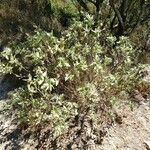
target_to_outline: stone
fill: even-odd
[[[147,150],[150,150],[150,141],[144,141],[145,146]]]

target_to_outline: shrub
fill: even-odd
[[[136,74],[138,70],[133,64],[134,51],[127,37],[122,37],[118,43],[117,41],[116,47],[113,46],[116,41],[114,37],[105,33],[98,28],[93,30],[93,18],[89,16],[83,22],[76,22],[67,30],[63,32],[61,38],[57,38],[51,33],[39,30],[36,31],[35,35],[29,36],[26,42],[16,45],[11,49],[7,49],[1,53],[1,60],[0,67],[3,73],[8,74],[14,74],[19,78],[26,81],[26,85],[16,90],[12,95],[12,100],[11,104],[13,109],[17,111],[18,118],[21,123],[26,124],[35,129],[46,124],[49,124],[54,132],[55,137],[67,130],[69,123],[69,121],[82,111],[87,111],[87,116],[97,119],[98,116],[97,111],[102,104],[110,108],[112,104],[111,102],[119,98],[120,93],[123,91],[129,92],[137,81]],[[112,60],[114,65],[112,73],[111,68]]]

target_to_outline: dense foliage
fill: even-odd
[[[83,20],[85,14],[87,13],[94,16],[94,26],[100,26],[103,30],[103,28],[107,28],[109,32],[110,32],[117,37],[124,35],[127,36],[134,32],[137,27],[141,26],[145,26],[147,31],[149,30],[149,22],[150,10],[149,8],[150,4],[148,0],[131,0],[133,1],[127,0],[27,0],[29,1],[23,0],[14,0],[10,1],[6,0],[2,0],[0,4],[0,25],[2,34],[5,41],[9,41],[8,38],[13,36],[13,41],[15,37],[16,38],[23,39],[17,34],[19,33],[23,34],[23,38],[25,32],[29,32],[33,31],[35,26],[37,26],[47,31],[54,30],[58,36],[62,30],[70,25],[73,19],[78,19]]]
[[[122,92],[129,93],[138,81],[138,77],[136,76],[138,69],[133,63],[135,51],[127,37],[121,37],[119,41],[116,43],[116,38],[102,31],[98,28],[92,29],[94,22],[91,16],[87,16],[87,19],[83,22],[76,22],[67,30],[62,33],[64,35],[60,38],[56,38],[52,33],[48,33],[40,30],[36,31],[35,35],[29,36],[26,42],[16,45],[11,49],[7,49],[2,52],[1,60],[1,67],[2,73],[7,73],[12,74],[26,81],[26,85],[17,90],[14,94],[13,92],[12,103],[13,108],[17,109],[18,117],[21,123],[29,124],[32,127],[36,127],[45,123],[50,123],[56,135],[62,133],[62,130],[66,129],[70,119],[76,116],[82,110],[88,110],[86,114],[90,117],[97,115],[97,110],[102,104],[110,108],[117,99],[122,97]],[[117,45],[113,48],[114,43]]]

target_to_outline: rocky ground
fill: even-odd
[[[144,103],[139,106],[134,106],[133,111],[128,107],[125,107],[121,109],[119,109],[118,113],[121,114],[122,118],[122,124],[119,124],[115,123],[109,130],[108,128],[107,134],[104,138],[101,148],[98,150],[150,150],[150,103],[148,102],[146,103]]]

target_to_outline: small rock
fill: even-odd
[[[134,97],[134,101],[140,104],[140,103],[145,101],[145,99],[142,95],[138,90],[134,90],[133,97]]]
[[[150,150],[150,141],[144,141],[145,146],[147,150]]]

